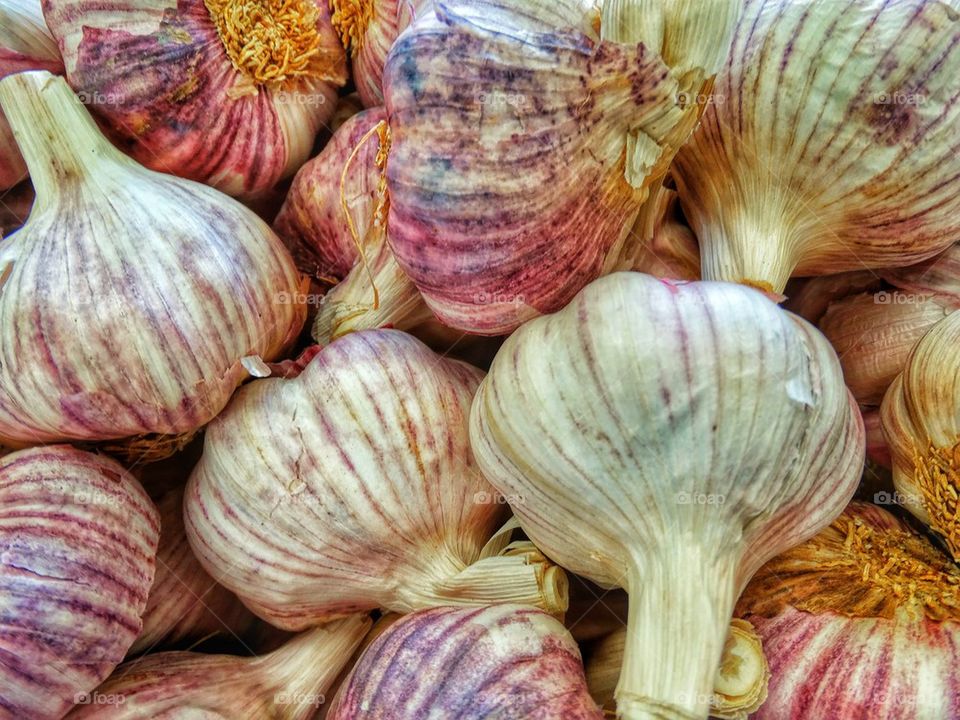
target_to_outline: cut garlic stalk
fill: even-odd
[[[37,195],[28,223],[0,246],[0,437],[23,444],[62,440],[96,441],[155,433],[173,435],[193,432],[217,414],[246,375],[242,359],[255,354],[269,361],[282,354],[298,335],[305,318],[305,306],[295,301],[302,282],[286,249],[265,224],[242,205],[208,187],[144,169],[112,147],[63,79],[39,71],[10,76],[0,82],[0,100],[29,166]]]
[[[170,719],[237,720],[241,718],[281,720],[311,720],[326,700],[326,693],[370,628],[370,619],[364,616],[354,616],[306,632],[289,641],[279,649],[264,656],[251,658],[183,652],[169,652],[146,656],[123,665],[99,688],[82,699],[80,704],[67,716],[67,720],[147,720]]]
[[[637,273],[619,273],[591,283],[563,312],[528,323],[506,340],[472,404],[471,441],[479,466],[504,497],[524,499],[511,505],[527,535],[553,560],[603,586],[625,586],[630,596],[627,646],[616,700],[622,718],[705,718],[736,595],[763,560],[813,535],[841,511],[856,488],[864,457],[864,429],[832,349],[814,327],[783,311],[752,288],[723,283],[670,283]]]
[[[901,375],[896,378],[885,395],[881,409],[883,429],[892,453],[894,483],[904,506],[914,515],[942,537],[954,558],[960,560],[960,505],[957,500],[960,489],[960,353],[960,310],[935,325],[914,348]]]
[[[155,557],[160,529],[158,513],[139,483],[115,461],[62,445],[13,452],[0,459],[0,618],[0,716],[6,720],[59,720],[80,697],[94,689],[120,663],[139,632],[149,590],[154,577]]]
[[[934,0],[837,2],[833,0],[749,0],[739,20],[730,56],[714,87],[714,99],[703,118],[702,128],[678,154],[674,172],[684,208],[701,245],[704,279],[743,282],[780,294],[791,277],[912,264],[940,252],[960,236],[960,82],[960,15],[948,4]]]
[[[327,0],[110,0],[48,0],[45,9],[46,20],[62,51],[69,83],[89,108],[122,142],[124,149],[145,166],[209,184],[234,196],[253,196],[271,189],[280,180],[293,174],[308,159],[316,134],[335,109],[338,88],[347,80],[345,55],[331,23]]]
[[[416,720],[448,718],[463,720],[488,720],[492,718],[522,718],[526,720],[602,720],[603,715],[591,699],[584,678],[579,649],[562,624],[544,612],[528,607],[506,604],[483,608],[438,608],[409,614],[392,624],[369,646],[339,691],[328,714],[328,720]]]
[[[566,607],[566,577],[532,546],[509,546],[506,532],[491,538],[506,518],[507,506],[474,466],[467,433],[468,408],[483,372],[459,362],[442,359],[414,338],[396,331],[383,330],[349,334],[320,351],[297,378],[259,380],[241,389],[227,409],[207,429],[203,456],[191,477],[185,500],[186,533],[199,559],[214,578],[238,594],[256,614],[283,629],[300,629],[346,613],[379,608],[400,612],[445,605],[521,602],[561,613]]]
[[[834,523],[809,541],[774,558],[759,570],[738,603],[737,614],[750,620],[762,638],[772,671],[768,699],[753,717],[757,720],[835,720],[839,718],[869,718],[873,720],[912,720],[960,717],[956,669],[960,656],[960,572],[950,559],[889,512],[865,503],[853,502]]]
[[[519,0],[446,0],[421,13],[391,48],[384,72],[384,92],[393,143],[386,169],[390,198],[388,239],[399,263],[443,323],[463,331],[492,335],[508,333],[530,318],[563,307],[588,281],[618,268],[641,205],[666,172],[675,153],[693,131],[706,104],[713,78],[726,55],[741,0],[638,1],[605,0],[600,11],[587,0]]]
[[[714,683],[714,689],[710,701],[710,717],[726,720],[745,720],[762,705],[766,697],[770,672],[760,639],[751,624],[743,620],[732,619]],[[586,679],[592,696],[601,707],[612,712],[615,708],[614,694],[621,670],[627,632],[625,626],[605,637],[593,647],[586,661]]]

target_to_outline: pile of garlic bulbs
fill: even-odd
[[[0,0],[0,720],[804,720],[960,720],[960,96],[960,0]]]

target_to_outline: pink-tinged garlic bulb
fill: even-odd
[[[461,720],[487,720],[491,718],[522,718],[526,720],[602,720],[603,715],[588,693],[578,646],[563,626],[555,618],[537,609],[509,604],[479,608],[435,608],[405,616],[389,627],[368,647],[338,693],[327,716],[328,720],[423,720],[429,718],[457,718]]]
[[[185,652],[171,652],[148,655],[123,665],[95,691],[81,698],[81,703],[67,716],[68,720],[236,720],[243,718],[259,720],[311,720],[326,700],[326,693],[369,629],[372,622],[366,616],[353,616],[306,632],[294,638],[275,651],[260,657],[243,657]]]
[[[387,55],[400,33],[410,25],[420,9],[429,4],[431,0],[329,0],[333,10],[332,21],[351,57],[351,74],[360,97],[366,107],[375,107],[383,104],[383,71]]]
[[[188,543],[183,522],[182,489],[176,489],[163,494],[157,502],[161,520],[161,533],[157,556],[157,571],[142,618],[144,627],[128,653],[133,655],[187,640],[200,640],[216,635],[224,635],[230,639],[241,638],[257,621],[235,595],[217,583],[202,569]]]
[[[692,141],[678,153],[674,172],[684,208],[701,245],[704,279],[743,282],[780,294],[789,277],[908,265],[940,252],[960,236],[960,28],[956,10],[937,0],[869,0],[847,3],[830,0],[749,0],[739,20],[731,54],[714,87],[714,99]]]
[[[771,677],[767,701],[753,717],[757,720],[830,720],[857,718],[876,720],[930,720],[960,717],[960,682],[956,670],[960,657],[960,572],[949,558],[891,514],[867,503],[854,502],[818,536],[774,558],[758,571],[738,603],[737,614],[756,626],[770,663]]]
[[[4,720],[59,720],[81,695],[93,690],[121,661],[138,634],[154,572],[160,517],[146,493],[131,475],[113,460],[62,445],[18,451],[0,459],[0,701],[0,717]]]
[[[890,449],[882,430],[882,416],[879,408],[870,408],[861,411],[864,423],[866,442],[866,454],[867,460],[882,468],[892,469],[892,461]]]
[[[43,72],[17,74],[0,81],[0,100],[30,168],[37,197],[27,225],[0,244],[0,426],[0,437],[23,444],[63,440],[95,441],[154,433],[172,435],[193,432],[217,414],[247,374],[241,361],[251,355],[274,360],[295,340],[305,319],[305,306],[288,301],[299,292],[301,280],[287,251],[266,224],[243,206],[209,187],[146,170],[110,146],[64,80]]]
[[[56,73],[63,73],[63,66],[56,44],[46,27],[43,17],[40,0],[0,0],[0,78],[16,73],[32,70],[46,70]],[[0,113],[0,191],[13,187],[26,178],[27,169],[10,128],[2,113]]]
[[[960,488],[960,353],[960,310],[935,325],[913,349],[903,371],[889,387],[881,408],[881,421],[893,458],[893,477],[900,501],[908,510],[942,538],[955,559],[960,560],[960,504],[957,499]]]
[[[345,53],[331,24],[327,0],[140,0],[99,2],[95,0],[44,0],[44,15],[62,53],[69,83],[129,154],[149,168],[206,183],[234,196],[250,196],[271,189],[278,181],[293,174],[308,159],[316,134],[335,109],[336,89],[347,81]]]
[[[854,294],[862,292],[875,292],[884,288],[884,282],[877,272],[865,270],[805,278],[792,279],[786,290],[786,299],[783,304],[786,309],[814,324],[818,324],[832,303]]]
[[[768,663],[764,654],[761,640],[750,623],[740,619],[732,619],[715,677],[713,692],[710,698],[710,717],[725,720],[745,720],[762,705],[767,696],[767,687],[770,676]],[[585,662],[587,683],[592,696],[598,704],[613,716],[615,709],[615,691],[620,675],[628,628],[622,626],[592,646]]]
[[[766,559],[810,537],[836,517],[855,491],[864,459],[863,425],[830,344],[810,324],[782,310],[756,290],[728,283],[671,283],[638,273],[618,273],[591,283],[564,311],[527,323],[505,342],[473,401],[470,437],[479,468],[505,497],[523,499],[510,505],[530,539],[560,565],[601,585],[625,587],[630,597],[626,652],[616,698],[620,718],[705,718],[735,599],[751,575]]]
[[[509,544],[509,532],[494,534],[506,519],[507,506],[478,472],[470,450],[467,427],[470,402],[484,373],[463,363],[439,357],[414,338],[395,330],[355,332],[322,349],[296,379],[262,379],[241,389],[226,410],[207,428],[203,455],[190,479],[184,503],[188,538],[202,564],[214,578],[232,590],[257,614],[280,628],[298,630],[344,614],[380,608],[403,613],[426,607],[516,601],[560,612],[566,608],[566,577],[529,543]]]
[[[632,231],[639,241],[638,254],[632,263],[630,269],[662,278],[693,281],[700,279],[700,258],[697,240],[692,231],[683,219],[676,191],[661,187],[645,204]]]
[[[421,13],[391,48],[384,71],[384,92],[392,143],[386,170],[390,200],[388,240],[400,264],[442,323],[464,331],[491,335],[508,333],[530,318],[561,308],[588,282],[615,269],[629,267],[631,229],[646,198],[659,183],[678,147],[689,138],[704,108],[713,79],[727,52],[741,0],[686,2],[605,0],[600,9],[585,0],[554,1],[446,0]]]

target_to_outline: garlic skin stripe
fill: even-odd
[[[79,696],[92,690],[114,670],[136,638],[154,574],[160,526],[158,512],[139,483],[115,461],[61,444],[11,453],[0,459],[0,717],[4,720],[60,720]]]
[[[366,616],[352,616],[309,631],[297,636],[272,653],[253,658],[185,652],[171,652],[148,655],[121,666],[109,679],[66,716],[67,720],[234,720],[242,718],[254,720],[311,720],[326,700],[326,693],[372,625]]]
[[[839,718],[869,718],[873,720],[929,720],[960,717],[960,681],[955,670],[960,659],[960,571],[949,557],[891,513],[867,503],[853,502],[830,526],[810,540],[774,558],[758,571],[738,602],[736,615],[749,619],[762,638],[772,670],[767,701],[752,718],[756,720],[835,720]]]
[[[913,349],[903,371],[890,386],[881,405],[881,423],[892,454],[894,483],[904,507],[943,539],[955,560],[960,560],[960,507],[957,496],[960,485],[960,359],[957,352],[960,342],[960,310],[935,325]]]
[[[338,88],[347,82],[346,56],[332,25],[327,0],[45,0],[45,17],[63,55],[69,84],[132,157],[149,168],[208,184],[230,195],[252,199],[270,190],[281,180],[293,175],[310,155],[316,135],[335,110]]]
[[[215,416],[247,373],[241,361],[249,355],[273,361],[297,340],[307,309],[295,301],[302,282],[287,251],[265,223],[239,203],[206,186],[144,169],[111,146],[63,79],[42,71],[13,75],[0,82],[0,100],[27,160],[37,196],[27,224],[0,244],[0,386],[0,439],[21,445],[63,440],[97,441],[149,434],[175,435],[194,432]]]
[[[507,506],[480,474],[470,451],[467,427],[470,404],[483,372],[462,362],[441,358],[416,339],[397,330],[353,332],[319,351],[295,379],[261,379],[240,389],[228,407],[206,430],[203,455],[191,476],[185,496],[185,521],[188,538],[199,560],[214,579],[235,592],[254,613],[278,627],[296,631],[345,614],[378,608],[403,613],[432,606],[521,602],[561,614],[567,607],[566,576],[529,543],[509,544],[509,531],[496,533],[509,516]]]
[[[942,251],[960,236],[960,26],[957,9],[936,0],[867,0],[847,3],[830,0],[748,0],[738,22],[730,55],[714,86],[714,100],[704,114],[701,127],[678,154],[672,169],[686,214],[701,244],[704,279],[743,282],[780,294],[791,276],[821,275],[845,271],[910,265]]]
[[[562,308],[588,281],[622,267],[639,208],[666,172],[675,152],[693,132],[727,50],[740,0],[687,0],[683,2],[606,0],[600,9],[586,0],[516,0],[439,0],[418,15],[391,48],[384,70],[384,93],[392,144],[386,171],[391,201],[387,237],[399,263],[441,322],[467,333],[505,335],[530,318]]]
[[[809,324],[785,312],[754,289],[727,283],[671,283],[638,273],[618,273],[593,282],[563,311],[525,324],[505,342],[478,391],[471,412],[471,442],[479,467],[506,498],[523,498],[511,506],[527,536],[556,563],[605,587],[622,586],[629,592],[628,638],[617,698],[617,713],[622,718],[706,718],[735,597],[763,561],[811,536],[836,516],[854,493],[864,461],[864,432],[859,412],[845,386],[836,356],[825,339]]]
[[[478,608],[439,608],[420,611],[398,619],[369,645],[334,699],[326,720],[421,720],[515,718],[527,720],[602,720],[603,716],[588,694],[578,647],[563,625],[542,610],[506,604]]]
[[[44,22],[40,0],[0,0],[0,78],[19,72],[31,70],[47,70],[54,73],[63,73],[63,65],[57,47]],[[10,128],[2,113],[0,113],[0,191],[12,188],[27,177],[27,169]]]

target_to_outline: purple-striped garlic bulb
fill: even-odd
[[[780,294],[790,277],[913,264],[942,251],[960,236],[960,29],[955,8],[937,0],[864,0],[856,3],[831,0],[747,0],[725,67],[716,78],[713,99],[695,136],[678,154],[673,170],[684,209],[700,242],[704,279],[743,282]]]
[[[191,476],[185,499],[187,536],[200,561],[214,578],[235,592],[256,614],[283,629],[298,630],[341,615],[378,608],[404,613],[427,607],[514,601],[561,612],[566,608],[566,577],[529,543],[509,544],[509,532],[495,533],[508,517],[507,506],[477,470],[468,441],[469,404],[484,373],[463,363],[438,357],[417,339],[398,331],[381,330],[349,334],[320,351],[297,378],[259,380],[241,389],[224,412],[206,430],[203,456]]]
[[[214,581],[200,565],[188,543],[183,520],[182,487],[165,492],[157,501],[161,524],[156,574],[142,618],[143,628],[128,652],[131,656],[184,641],[205,639],[215,635],[224,635],[231,639],[242,638],[257,620],[233,593]]]
[[[265,223],[237,202],[204,185],[147,170],[112,147],[63,79],[41,71],[14,75],[0,81],[0,100],[26,159],[37,195],[28,223],[0,245],[0,437],[21,444],[66,440],[96,441],[149,434],[176,435],[195,431],[218,413],[247,374],[242,361],[251,355],[273,360],[297,337],[305,318],[305,307],[292,301],[302,282],[286,249]]]
[[[710,717],[722,720],[745,720],[761,706],[766,698],[770,675],[768,663],[763,651],[761,639],[749,622],[736,618],[731,621],[710,698]],[[628,628],[621,627],[595,643],[586,654],[585,666],[586,680],[592,696],[598,704],[612,715],[615,711],[615,692],[621,670]]]
[[[0,717],[4,720],[59,720],[81,695],[93,690],[119,665],[138,634],[154,571],[159,532],[159,515],[141,485],[114,460],[61,445],[17,451],[0,459],[0,657]]]
[[[562,308],[591,279],[629,265],[633,252],[631,229],[645,200],[664,175],[676,151],[694,130],[727,50],[741,0],[690,2],[605,0],[600,8],[586,0],[516,0],[441,0],[419,15],[392,47],[384,71],[384,94],[392,137],[386,172],[390,203],[387,238],[398,261],[442,323],[464,331],[490,335],[509,333],[527,319]]]
[[[347,81],[346,56],[331,22],[327,0],[62,0],[44,0],[44,15],[62,53],[69,83],[128,154],[149,168],[209,184],[230,195],[250,197],[271,189],[279,180],[292,175],[309,157],[316,134],[334,111],[338,88]]]
[[[330,0],[332,11],[332,22],[351,58],[351,74],[364,107],[375,107],[383,104],[383,72],[387,55],[400,33],[407,28],[422,8],[433,0]]]
[[[44,22],[40,0],[0,0],[0,78],[15,73],[31,70],[46,70],[56,73],[63,73],[63,66],[57,47]],[[27,178],[27,169],[8,124],[0,112],[0,192],[10,188]]]
[[[814,535],[841,511],[855,491],[864,459],[864,433],[859,412],[845,386],[837,358],[825,338],[808,323],[784,311],[756,290],[728,283],[672,283],[638,273],[618,273],[591,283],[564,311],[526,323],[504,343],[474,400],[470,435],[478,466],[507,499],[526,534],[546,555],[568,569],[606,587],[625,587],[629,594],[628,638],[616,699],[621,718],[705,718],[736,597],[757,568],[768,558]]]
[[[184,652],[168,652],[144,656],[123,665],[95,691],[80,698],[80,704],[67,716],[67,720],[205,720],[311,720],[326,701],[326,693],[371,626],[369,618],[357,615],[312,629],[290,640],[277,650],[259,657],[245,657]]]
[[[955,560],[960,560],[960,433],[960,311],[955,311],[928,331],[911,352],[903,372],[890,384],[881,407],[881,423],[892,454],[894,484],[898,493],[897,501],[942,538]]]
[[[333,700],[326,720],[419,720],[449,718],[464,720],[486,720],[492,718],[522,718],[526,720],[602,720],[603,714],[590,697],[577,644],[559,621],[541,610],[509,603],[478,608],[434,608],[407,615],[390,626],[367,648]]]
[[[874,720],[930,720],[960,717],[960,682],[956,669],[960,659],[960,570],[946,555],[892,514],[866,503],[854,502],[827,528],[808,541],[772,559],[758,571],[737,604],[737,615],[750,620],[761,637],[771,668],[768,699],[754,716],[755,720],[829,720],[863,718]]]

